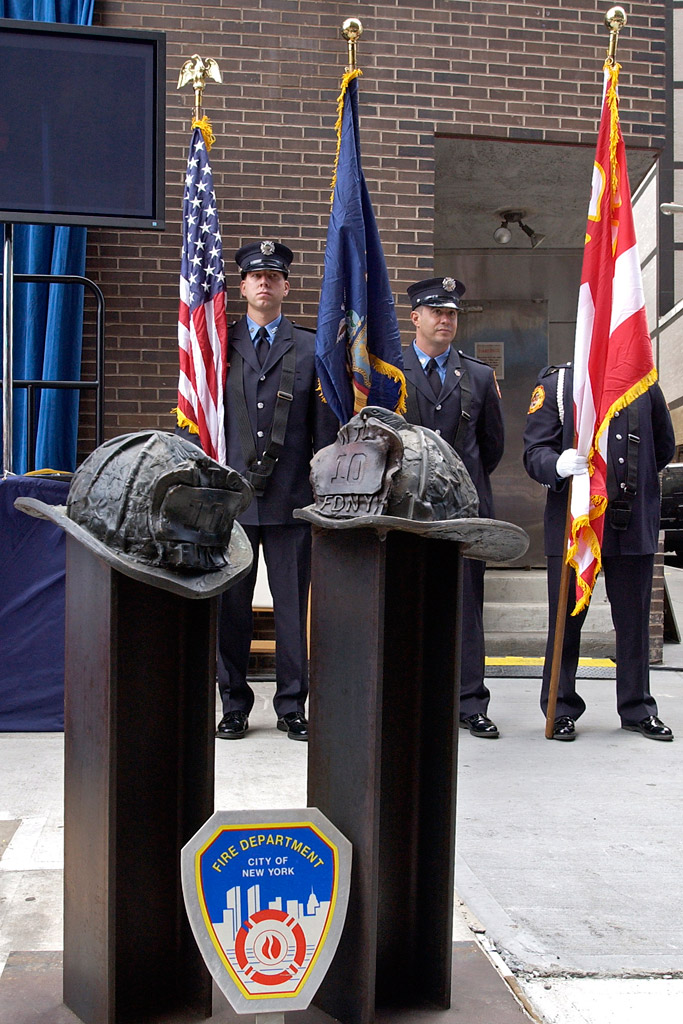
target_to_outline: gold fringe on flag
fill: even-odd
[[[607,499],[596,495],[591,499],[593,506],[588,517],[584,516],[579,517],[573,521],[571,541],[567,553],[567,562],[574,570],[577,583],[583,593],[577,601],[571,615],[575,616],[588,606],[592,593],[592,586],[584,580],[580,574],[576,555],[578,548],[577,536],[580,530],[585,529],[584,540],[587,540],[592,554],[596,561],[594,580],[598,577],[602,567],[601,548],[596,535],[590,526],[590,520],[605,514],[607,506]]]
[[[216,140],[216,138],[213,132],[211,123],[207,115],[205,115],[199,119],[193,119],[192,124],[192,129],[199,128],[204,139],[208,153]]]
[[[337,146],[334,164],[333,174],[331,184],[330,205],[332,205],[337,178],[337,174],[341,143],[342,120],[345,95],[352,80],[362,75],[361,69],[357,68],[346,72],[342,78],[340,92],[337,102],[337,119],[335,125],[335,129],[337,137]]]
[[[589,471],[592,475],[594,458],[598,447],[598,443],[602,435],[609,427],[615,413],[625,408],[637,398],[645,393],[658,379],[657,369],[653,367],[646,376],[633,386],[615,401],[608,411],[603,421],[596,431],[593,444],[588,457]]]
[[[171,414],[176,414],[177,425],[181,428],[188,429],[193,434],[199,434],[199,429],[197,425],[183,414],[178,407],[170,410]]]
[[[590,525],[590,521],[607,513],[608,498],[594,494],[591,499],[592,506],[588,517],[582,516],[573,521],[570,545],[567,552],[567,562],[575,571],[577,582],[582,592],[571,614],[576,616],[588,605],[592,594],[592,587],[580,576],[576,555],[578,548],[578,535],[581,530],[587,530],[584,536],[596,561],[595,578],[596,580],[602,568],[601,547],[595,534]],[[608,430],[615,413],[624,409],[649,389],[658,379],[657,371],[654,367],[645,377],[616,400],[610,408],[596,432],[588,458],[589,474],[593,475],[595,458],[601,436]]]
[[[394,411],[399,414],[403,415],[407,409],[407,388],[404,374],[397,367],[382,360],[370,352],[369,356],[371,368],[395,381],[400,383],[400,389],[398,402]]]
[[[619,135],[618,94],[617,90],[619,74],[622,66],[609,58],[605,61],[604,68],[610,78],[606,94],[606,99],[610,112],[610,159],[611,181],[611,210],[615,204],[615,198],[618,193],[619,187],[616,152],[618,143]]]

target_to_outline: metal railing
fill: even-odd
[[[78,284],[91,291],[96,301],[95,378],[91,380],[75,380],[13,379],[13,388],[24,388],[27,392],[26,444],[27,450],[27,471],[35,470],[36,426],[36,401],[38,391],[48,389],[67,389],[81,391],[95,391],[95,431],[96,447],[103,443],[104,436],[104,296],[99,286],[86,277],[73,275],[29,274],[13,274],[13,283]]]

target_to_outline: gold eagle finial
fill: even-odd
[[[201,105],[203,93],[207,80],[222,84],[222,77],[217,62],[212,58],[202,58],[199,54],[195,54],[182,65],[180,70],[177,88],[179,89],[192,82],[195,94],[195,106],[194,117],[195,121],[199,121],[201,117]]]

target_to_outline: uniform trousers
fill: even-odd
[[[273,603],[276,649],[275,659],[276,691],[273,703],[278,718],[297,710],[303,712],[308,690],[307,616],[311,563],[311,533],[308,524],[243,526],[254,551],[254,563],[248,576],[221,595],[218,648],[218,682],[224,713],[234,711],[251,712],[255,694],[246,680],[253,629],[252,602],[257,573],[260,541],[262,546]]]
[[[622,724],[636,724],[644,718],[657,714],[657,705],[649,690],[649,620],[654,554],[603,556],[603,571],[616,637],[616,674],[617,708]],[[575,688],[580,645],[580,636],[587,609],[575,617],[571,615],[575,602],[575,574],[571,571],[558,694],[555,716],[578,719],[587,707]],[[562,562],[561,556],[547,556],[549,624],[541,693],[541,707],[545,714],[547,706]]]
[[[464,558],[463,563],[462,651],[461,656],[461,682],[459,712],[461,718],[476,714],[486,714],[490,698],[490,692],[484,683],[485,663],[485,647],[483,623],[484,583],[485,562],[481,560]]]

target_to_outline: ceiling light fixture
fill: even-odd
[[[494,231],[493,238],[497,243],[502,245],[507,244],[511,241],[512,235],[507,225],[507,221],[503,220],[500,226]]]
[[[501,211],[502,220],[501,224],[493,233],[494,240],[499,244],[507,244],[511,241],[512,235],[508,226],[511,222],[518,224],[522,231],[529,237],[532,248],[538,247],[544,240],[546,236],[535,232],[532,228],[523,222],[525,211],[509,210]]]

